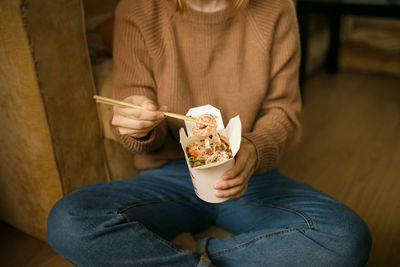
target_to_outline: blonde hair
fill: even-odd
[[[249,0],[231,0],[231,8],[234,10],[238,11],[244,8],[247,4]],[[182,12],[183,12],[186,7],[186,1],[188,0],[173,0],[175,4],[176,8],[177,11]]]

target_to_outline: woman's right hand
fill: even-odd
[[[167,106],[163,106],[157,111],[157,104],[153,101],[145,96],[139,95],[129,96],[121,101],[145,107],[145,110],[143,110],[132,108],[127,108],[115,106],[113,108],[113,112],[112,125],[118,128],[120,135],[130,135],[136,138],[139,138],[147,136],[149,132],[161,122],[166,116],[161,111],[167,111]]]

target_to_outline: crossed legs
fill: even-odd
[[[233,233],[232,237],[203,240],[207,256],[218,266],[362,266],[367,260],[371,243],[369,231],[364,222],[353,212],[342,204],[304,184],[292,180],[275,171],[253,176],[250,180],[248,192],[241,198],[214,205],[199,200],[194,194],[185,161],[176,161],[157,169],[142,172],[139,177],[107,183],[89,185],[75,191],[58,202],[50,213],[48,221],[48,240],[53,249],[77,266],[207,266],[207,262],[202,261],[198,253],[174,244],[171,240],[182,232],[195,233],[214,223]]]

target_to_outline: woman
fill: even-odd
[[[80,188],[58,202],[48,217],[48,239],[51,246],[69,261],[80,266],[210,266],[214,264],[218,266],[362,266],[367,260],[371,242],[368,228],[356,214],[340,203],[308,186],[285,177],[274,168],[282,157],[299,139],[301,129],[299,119],[301,105],[298,87],[299,41],[294,5],[290,0],[187,0],[121,0],[116,11],[114,42],[113,98],[146,107],[145,111],[115,107],[112,121],[115,133],[122,145],[135,154],[135,166],[142,171],[138,177]],[[220,109],[224,118],[240,115],[243,124],[242,143],[233,168],[225,173],[214,186],[216,197],[231,197],[229,201],[214,205],[201,201],[195,196],[182,150],[179,144],[178,131],[184,125],[181,121],[164,118],[162,112],[168,109],[184,115],[190,107],[210,104]],[[233,233],[232,237],[201,240],[196,244],[190,233],[195,233],[213,223]]]

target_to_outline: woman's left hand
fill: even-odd
[[[250,178],[254,172],[257,160],[256,148],[248,139],[242,138],[241,146],[236,156],[236,161],[234,167],[226,172],[222,176],[222,180],[217,181],[214,185],[214,189],[216,189],[215,195],[218,197],[229,197],[238,198],[242,196],[247,190],[248,186],[248,182]]]

